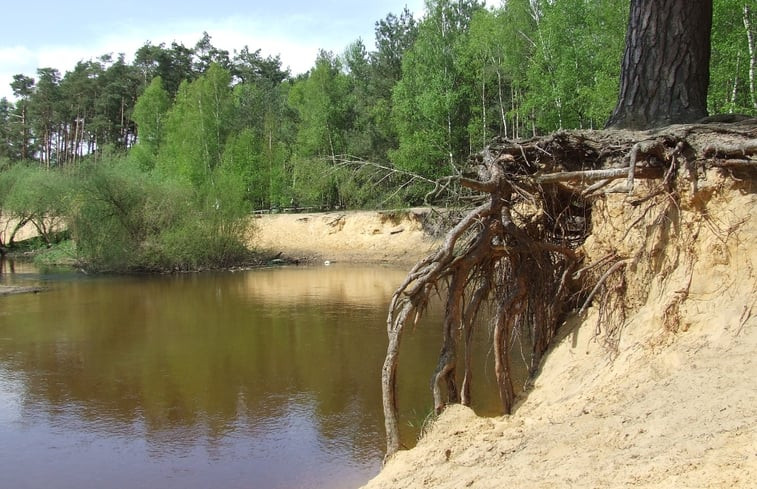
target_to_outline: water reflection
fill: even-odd
[[[378,471],[383,443],[379,374],[385,348],[385,314],[389,297],[406,272],[390,268],[337,266],[159,277],[106,277],[53,280],[45,294],[0,297],[0,470],[11,487],[78,487],[85,486],[110,487],[355,487]],[[399,385],[408,445],[413,442],[414,429],[429,410],[428,382],[438,349],[438,314],[432,313],[404,345],[401,369],[418,373]],[[1,282],[33,280],[33,271],[16,274],[0,274]],[[489,397],[482,400],[485,411],[496,402]]]

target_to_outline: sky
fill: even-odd
[[[15,1],[4,2],[2,9],[3,24],[0,30],[0,96],[13,100],[10,84],[14,74],[22,74],[36,78],[36,69],[46,67],[57,68],[62,75],[73,69],[78,61],[96,59],[102,55],[124,53],[129,63],[136,50],[148,41],[153,44],[179,42],[192,48],[207,30],[215,47],[233,52],[247,45],[251,51],[260,49],[263,56],[280,56],[284,68],[289,67],[293,74],[303,73],[313,66],[319,49],[340,53],[359,37],[370,51],[374,48],[374,24],[391,13],[400,14],[406,5],[417,20],[422,17],[424,0],[372,0],[368,1],[332,0],[323,1],[303,0],[180,0],[135,0],[114,2],[107,0],[38,0],[30,3]]]

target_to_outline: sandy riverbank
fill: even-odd
[[[365,489],[430,488],[671,488],[752,488],[757,480],[757,243],[757,198],[752,188],[708,174],[696,199],[685,196],[664,227],[652,225],[657,215],[642,216],[643,209],[625,204],[622,196],[610,196],[596,205],[593,217],[594,231],[583,247],[588,257],[594,260],[613,252],[620,256],[633,256],[633,249],[643,248],[642,258],[628,266],[621,290],[625,318],[614,348],[603,346],[604,326],[598,328],[598,309],[592,306],[584,317],[572,317],[562,329],[563,338],[546,359],[535,385],[511,416],[484,419],[463,406],[451,406],[437,419],[415,449],[398,453]],[[628,224],[641,221],[637,233],[625,234]]]
[[[350,211],[309,214],[270,214],[260,215],[253,219],[254,236],[249,244],[257,250],[274,255],[279,253],[291,259],[314,260],[337,262],[387,263],[409,265],[424,257],[438,246],[440,238],[429,235],[428,230],[434,226],[432,222],[437,216],[428,209],[411,209],[398,211]]]

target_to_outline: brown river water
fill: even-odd
[[[406,270],[377,266],[333,265],[163,276],[88,276],[68,271],[40,271],[31,265],[3,263],[0,273],[0,285],[45,285],[42,293],[0,297],[0,487],[7,488],[288,488],[347,488],[360,486],[379,471],[384,443],[379,373],[386,348],[385,319],[390,296],[406,274]],[[440,346],[440,311],[437,305],[405,340],[401,356],[399,398],[406,446],[412,446],[431,407],[429,381]],[[484,332],[477,356],[481,364],[473,392],[479,414],[496,414],[497,404]]]

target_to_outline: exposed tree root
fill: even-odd
[[[400,448],[396,386],[401,340],[406,324],[417,321],[434,294],[443,292],[445,302],[441,351],[430,383],[435,411],[439,413],[447,403],[471,404],[471,345],[484,304],[494,313],[490,324],[494,367],[503,413],[509,413],[515,401],[510,351],[519,334],[529,338],[531,346],[529,372],[535,373],[560,324],[570,310],[585,309],[593,300],[605,304],[600,322],[616,314],[615,323],[624,321],[623,305],[618,301],[618,290],[624,288],[624,270],[642,257],[609,255],[599,262],[580,268],[582,259],[579,247],[591,231],[592,200],[607,192],[629,192],[629,206],[646,205],[643,215],[659,209],[658,225],[677,208],[676,178],[687,178],[696,191],[696,181],[703,168],[714,167],[754,173],[757,126],[742,123],[737,126],[719,125],[674,126],[653,132],[605,131],[563,132],[525,141],[497,140],[471,160],[479,178],[460,178],[460,185],[487,195],[486,203],[470,211],[448,233],[442,247],[415,265],[392,297],[387,318],[388,348],[381,375],[388,458]],[[646,196],[633,195],[635,180],[652,179],[659,182]],[[604,333],[610,341],[619,331],[605,329]],[[462,356],[462,372],[458,373],[458,358]],[[619,179],[625,179],[625,185],[612,184]]]

